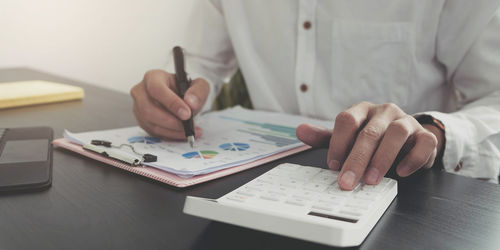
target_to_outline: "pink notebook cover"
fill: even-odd
[[[222,177],[261,165],[308,149],[311,148],[306,145],[286,151],[264,158],[248,163],[216,171],[208,174],[200,175],[189,178],[183,178],[171,173],[151,167],[131,167],[130,165],[108,158],[96,153],[84,150],[81,145],[75,144],[64,138],[60,138],[53,141],[52,143],[56,146],[64,148],[82,155],[119,168],[174,186],[179,187],[185,187],[208,181]]]

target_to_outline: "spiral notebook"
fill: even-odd
[[[310,123],[320,126],[329,126],[330,122],[285,114],[248,110],[240,107],[236,107],[222,111],[212,112],[199,117],[195,122],[204,129],[204,136],[198,140],[194,149],[190,148],[185,141],[164,141],[150,136],[139,127],[130,127],[107,130],[75,133],[66,130],[63,138],[53,141],[54,145],[67,149],[110,165],[178,187],[185,187],[231,174],[269,162],[310,148],[295,137],[295,128],[302,123]],[[148,161],[144,159],[145,154],[155,156],[154,161]],[[95,144],[96,141],[106,142],[110,145]],[[138,159],[130,162],[126,159]]]

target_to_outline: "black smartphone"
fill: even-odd
[[[49,127],[27,127],[23,128],[0,128],[0,193],[8,192],[34,190],[44,189],[50,187],[52,182],[52,148],[53,130]]]

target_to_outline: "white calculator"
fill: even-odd
[[[339,188],[337,182],[338,171],[286,163],[278,166],[231,192],[216,200],[187,196],[184,207],[184,213],[231,224],[323,244],[343,247],[360,245],[388,207],[397,194],[397,181],[385,177],[377,186],[360,184],[352,191],[344,191]]]

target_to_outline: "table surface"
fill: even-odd
[[[286,162],[325,167],[326,151],[322,149],[310,150],[236,174],[191,187],[180,189],[97,162],[68,151],[56,148],[53,153],[53,183],[50,189],[40,192],[0,195],[0,249],[325,249],[330,247],[207,220],[183,214],[182,209],[186,195],[212,198],[217,198],[265,172],[278,164]],[[359,249],[497,249],[500,244],[500,186],[435,170],[420,172],[408,178],[399,180],[399,194]],[[19,68],[0,70],[0,82],[41,79],[62,82],[80,86],[85,89],[85,100],[0,110],[0,127],[49,126],[53,128],[57,139],[61,137],[64,129],[76,132],[131,126],[136,124],[132,112],[132,101],[128,95],[37,71]]]

